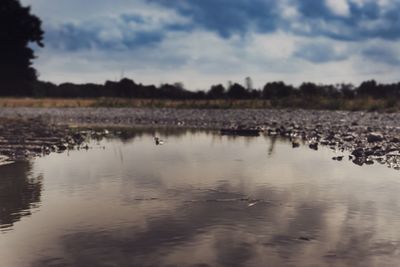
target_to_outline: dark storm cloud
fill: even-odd
[[[222,37],[227,38],[234,34],[244,34],[253,29],[262,32],[272,32],[276,30],[278,26],[279,17],[278,12],[278,1],[270,0],[255,0],[251,1],[245,0],[221,0],[217,1],[213,0],[190,0],[186,1],[176,0],[147,0],[151,3],[157,3],[166,7],[174,9],[181,15],[190,18],[193,24],[208,30],[215,31]]]
[[[176,10],[180,15],[190,18],[194,25],[216,32],[226,39],[233,34],[245,34],[252,31],[265,32],[272,32],[278,30],[293,32],[300,35],[315,36],[325,36],[329,38],[340,40],[356,40],[372,38],[393,39],[398,39],[400,35],[398,28],[400,24],[400,3],[393,2],[389,4],[388,8],[383,9],[376,1],[365,1],[361,5],[351,1],[347,2],[349,14],[345,16],[337,14],[325,1],[305,0],[296,0],[288,1],[285,5],[273,0],[255,0],[251,1],[245,0],[232,1],[226,0],[190,0],[186,1],[176,0],[148,0],[148,2],[155,3]],[[282,11],[291,6],[297,8],[300,14],[300,18],[282,18]],[[300,29],[292,27],[295,23],[304,25]]]
[[[70,51],[75,51],[88,49],[111,50],[116,50],[133,49],[141,47],[147,47],[158,44],[164,39],[166,31],[162,28],[152,28],[148,29],[140,26],[146,26],[148,22],[143,17],[136,15],[121,14],[118,18],[101,18],[93,20],[76,23],[68,23],[47,27],[45,37],[46,43],[55,48]],[[172,24],[164,27],[179,27]]]
[[[372,46],[372,47],[367,48],[362,51],[363,56],[375,62],[385,63],[387,64],[400,66],[400,60],[399,51],[397,51],[392,48],[376,46]]]
[[[356,40],[364,40],[372,38],[378,38],[382,39],[395,40],[400,38],[400,33],[399,29],[400,21],[400,4],[395,2],[391,3],[384,9],[375,1],[367,1],[361,5],[353,2],[347,2],[350,13],[346,16],[336,14],[324,1],[302,0],[297,0],[296,4],[302,16],[301,20],[309,31],[300,29],[294,30],[297,34],[307,35],[311,37],[320,36],[325,36],[332,39],[353,41]],[[290,30],[294,28],[289,26]]]
[[[309,38],[322,37],[337,41],[352,42],[362,41],[376,38],[384,40],[396,40],[400,38],[400,31],[398,27],[400,23],[400,4],[395,2],[390,3],[385,7],[379,5],[377,1],[365,1],[358,3],[351,1],[343,2],[348,10],[348,14],[339,14],[326,1],[304,0],[294,0],[288,1],[284,4],[273,0],[240,0],[236,1],[222,0],[218,1],[210,0],[190,0],[186,1],[178,0],[148,0],[148,2],[155,3],[177,11],[180,15],[190,19],[192,28],[201,28],[218,33],[223,38],[229,38],[234,34],[245,35],[252,32],[267,33],[278,31],[282,31],[292,34]],[[342,53],[336,53],[329,44],[316,44],[299,47],[293,56],[315,63],[343,60],[350,56]],[[295,7],[299,15],[290,17],[282,15],[287,9]],[[388,57],[390,65],[392,60]]]
[[[47,40],[51,45],[71,50],[84,49],[95,47],[109,49],[134,48],[141,46],[154,45],[163,41],[166,33],[180,31],[190,32],[198,27],[216,33],[223,38],[229,38],[236,33],[242,36],[252,32],[267,33],[282,31],[292,34],[311,38],[319,36],[342,41],[354,41],[375,38],[394,40],[400,38],[400,31],[398,27],[400,23],[400,3],[391,3],[385,10],[375,1],[367,1],[362,4],[347,2],[349,12],[347,16],[337,14],[325,1],[303,0],[292,0],[284,3],[274,0],[239,0],[235,1],[227,0],[186,0],[146,0],[151,4],[156,4],[175,11],[181,16],[188,20],[183,24],[165,23],[154,29],[141,30],[140,24],[146,25],[150,22],[138,15],[131,15],[123,14],[113,21],[105,23],[101,18],[87,22],[80,22],[76,24],[68,23],[47,29]],[[284,11],[289,8],[296,8],[299,15],[292,17],[283,16]],[[127,27],[126,23],[134,22],[135,26]],[[324,61],[323,57],[320,61]]]

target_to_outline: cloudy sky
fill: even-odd
[[[103,82],[107,80],[117,80],[123,75],[145,84],[181,82],[189,89],[203,89],[217,83],[226,84],[228,80],[243,83],[246,76],[251,76],[257,88],[269,81],[282,80],[296,85],[304,81],[327,83],[350,82],[357,84],[362,80],[375,79],[380,82],[396,82],[400,80],[400,0],[83,0],[20,0],[25,5],[31,5],[33,13],[42,19],[45,32],[45,49],[36,49],[38,57],[35,61],[35,66],[40,74],[40,78],[58,83],[67,81],[78,82]]]

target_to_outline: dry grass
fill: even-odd
[[[71,107],[88,107],[93,105],[98,100],[94,99],[59,99],[45,98],[41,99],[31,98],[0,98],[0,107],[41,107],[45,108],[54,107],[64,108]]]
[[[138,108],[143,107],[172,108],[194,108],[203,109],[208,108],[212,109],[247,108],[253,109],[270,108],[292,108],[315,109],[342,110],[351,110],[386,111],[391,112],[400,111],[400,103],[394,99],[384,99],[362,98],[352,100],[344,99],[320,98],[311,98],[307,99],[299,98],[292,98],[269,100],[174,100],[152,99],[133,99],[111,98],[77,99],[43,98],[0,98],[0,107],[40,107],[44,108],[55,107],[61,108],[82,107],[134,107]]]
[[[0,98],[0,107],[41,107],[45,108],[54,107],[64,108],[77,107],[135,107],[139,108],[144,107],[173,108],[271,108],[270,102],[261,100],[178,100],[156,99],[134,99],[112,98],[75,99],[47,98]]]
[[[91,106],[120,107],[147,107],[170,108],[194,108],[203,109],[207,108],[214,109],[241,108],[272,108],[270,101],[258,100],[179,100],[157,99],[129,99],[107,98],[101,98],[96,100],[96,102]]]

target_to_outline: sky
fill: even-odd
[[[45,33],[45,48],[35,47],[37,58],[34,62],[40,79],[57,83],[68,82],[84,83],[89,82],[103,83],[107,80],[119,80],[122,76],[132,79],[137,83],[154,84],[182,82],[188,90],[207,89],[214,84],[226,85],[229,81],[243,83],[246,77],[251,77],[255,87],[260,88],[267,82],[280,81],[296,85],[308,81],[318,83],[351,83],[358,84],[363,81],[373,79],[383,83],[400,82],[400,0],[84,0],[21,0],[22,5],[31,6],[33,13],[42,19]]]

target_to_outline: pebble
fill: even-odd
[[[278,110],[258,109],[186,109],[130,108],[73,108],[69,109],[53,108],[46,109],[40,108],[0,108],[0,118],[35,120],[38,119],[53,127],[37,127],[32,131],[32,141],[43,135],[46,139],[52,137],[56,140],[44,140],[45,151],[51,150],[59,144],[64,135],[70,136],[77,145],[82,141],[79,135],[69,135],[68,128],[64,128],[58,125],[67,123],[75,125],[84,125],[90,124],[102,127],[115,126],[162,126],[187,127],[201,129],[216,129],[242,126],[244,127],[265,129],[264,134],[272,136],[280,136],[288,139],[294,137],[308,143],[311,149],[318,149],[319,145],[342,151],[348,151],[351,155],[350,159],[359,165],[368,164],[377,161],[395,169],[400,169],[400,113],[354,112],[344,111],[302,110],[282,109]],[[21,133],[21,129],[4,139],[1,133],[11,127],[0,127],[0,154],[7,156],[13,153],[13,143],[19,143],[19,139],[10,137],[18,137]],[[26,135],[23,140],[33,145],[41,145],[32,142]],[[3,146],[3,140],[12,147]],[[298,143],[292,142],[292,146],[298,147]],[[35,154],[32,149],[28,149],[29,153]],[[54,137],[52,131],[57,133]]]

